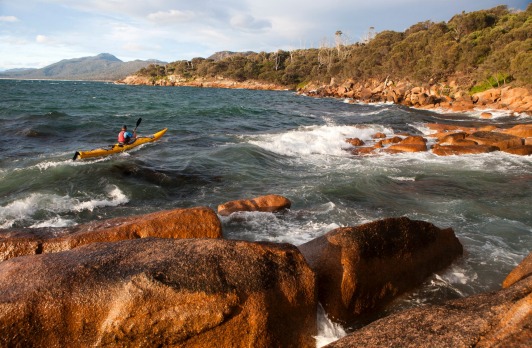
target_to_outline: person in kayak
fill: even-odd
[[[125,124],[122,128],[122,129],[118,135],[118,141],[120,145],[124,145],[133,143],[135,141],[136,137],[136,129],[133,133],[133,135],[131,132],[127,131],[127,127]]]

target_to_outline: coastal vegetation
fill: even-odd
[[[442,83],[452,80],[474,93],[511,83],[514,86],[530,86],[532,82],[532,3],[526,10],[516,12],[503,5],[491,9],[455,15],[447,22],[424,21],[413,25],[403,32],[383,31],[361,42],[345,44],[340,29],[334,35],[333,44],[323,44],[319,48],[299,49],[289,51],[230,53],[218,54],[210,57],[176,61],[163,65],[153,64],[138,71],[135,75],[149,78],[153,83],[173,77],[185,81],[199,78],[214,79],[229,79],[241,82],[251,80],[281,85],[294,90],[310,83],[327,84],[333,79],[339,81],[350,79],[361,81],[372,79],[408,80],[415,84]]]

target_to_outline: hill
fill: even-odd
[[[388,81],[406,80],[416,85],[456,83],[464,90],[469,90],[473,93],[510,83],[515,86],[530,87],[532,82],[532,5],[524,11],[515,12],[502,5],[488,10],[458,14],[447,22],[426,21],[415,24],[403,32],[385,31],[379,33],[367,42],[343,45],[340,30],[335,33],[335,46],[286,51],[251,53],[223,52],[207,58],[195,58],[189,61],[175,61],[164,66],[152,65],[137,71],[136,76],[148,79],[151,84],[167,85],[200,78],[207,79],[230,79],[240,82],[251,80],[277,84],[294,89],[312,84],[321,85],[333,82],[339,83],[350,79],[360,82],[371,80]]]
[[[108,53],[103,53],[96,56],[68,59],[63,60],[40,69],[13,69],[0,73],[0,78],[35,79],[85,80],[115,81],[133,73],[151,64],[164,64],[166,63],[154,60],[145,61],[139,60],[124,62],[113,55]]]

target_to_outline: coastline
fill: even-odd
[[[156,80],[146,77],[132,75],[114,83],[130,85],[165,86],[181,86],[211,88],[247,89],[254,90],[294,90],[299,94],[314,97],[329,97],[347,100],[351,103],[371,103],[388,102],[414,108],[444,113],[448,112],[455,113],[480,112],[480,118],[487,119],[492,118],[494,112],[502,112],[511,116],[532,116],[532,90],[524,87],[505,86],[491,89],[470,95],[465,88],[460,86],[454,81],[422,86],[411,83],[407,80],[394,82],[388,79],[384,81],[372,80],[360,82],[349,80],[337,84],[333,79],[329,85],[310,83],[301,88],[295,89],[280,85],[253,80],[237,81],[221,77],[211,78],[196,78],[188,79],[175,75]]]

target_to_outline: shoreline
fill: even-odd
[[[210,79],[202,78],[186,79],[176,75],[171,75],[163,79],[155,80],[145,77],[133,75],[114,82],[118,84],[177,87],[182,86],[208,88],[248,89],[253,90],[291,90],[302,95],[321,98],[326,97],[349,100],[350,103],[377,103],[388,102],[417,109],[433,111],[444,113],[456,113],[479,112],[482,119],[491,119],[494,113],[502,112],[507,113],[511,116],[527,116],[532,117],[532,89],[521,87],[505,86],[491,89],[470,95],[465,88],[459,86],[453,81],[437,84],[422,86],[413,84],[408,81],[399,81],[395,82],[387,79],[382,82],[375,80],[359,82],[348,80],[338,84],[333,79],[329,85],[310,83],[301,88],[295,89],[280,85],[253,80],[239,81],[218,77]]]

